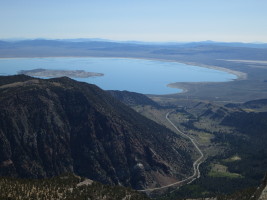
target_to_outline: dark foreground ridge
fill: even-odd
[[[4,178],[0,178],[0,199],[16,200],[19,199],[23,200],[36,199],[53,199],[62,200],[60,199],[69,200],[82,200],[87,199],[96,200],[100,200],[104,199],[109,200],[123,200],[127,199],[142,200],[148,200],[149,198],[142,194],[127,188],[120,186],[111,186],[105,185],[86,179],[71,174],[62,175],[62,176],[46,179],[37,180],[33,179],[26,179]]]
[[[192,161],[186,147],[189,142],[162,126],[142,116],[94,85],[78,82],[66,77],[46,80],[32,78],[24,75],[19,75],[8,77],[0,77],[0,175],[28,178],[37,178],[50,177],[70,172],[107,184],[118,184],[138,189],[158,187],[175,182],[192,173]]]

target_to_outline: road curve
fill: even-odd
[[[173,122],[168,117],[170,113],[174,112],[175,111],[171,111],[167,113],[165,117],[166,119],[177,131],[179,133],[190,140],[197,150],[199,154],[200,155],[198,159],[194,161],[193,166],[194,174],[189,177],[188,177],[185,179],[168,185],[160,187],[147,189],[142,190],[138,190],[138,191],[143,192],[152,192],[158,190],[164,189],[167,188],[180,184],[185,183],[185,184],[189,184],[195,180],[196,179],[200,177],[200,172],[199,167],[200,165],[203,161],[204,154],[203,153],[194,140],[194,139],[187,135],[175,126]]]

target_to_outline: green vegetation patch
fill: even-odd
[[[215,137],[211,134],[206,132],[200,132],[196,135],[198,135],[198,138],[201,140],[198,142],[202,143],[206,143],[210,144],[211,141],[210,140]]]
[[[242,109],[246,112],[257,112],[257,111],[253,109],[247,109],[249,108],[245,109],[247,108]]]
[[[214,177],[220,177],[237,178],[243,178],[242,175],[241,175],[237,173],[232,173],[228,171],[228,167],[220,164],[215,163],[217,164],[212,164],[212,166],[210,172],[208,174],[209,176]]]
[[[242,158],[238,155],[234,155],[231,157],[223,160],[223,162],[229,163],[230,162],[240,161],[241,159]]]

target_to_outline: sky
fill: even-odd
[[[171,42],[176,42],[203,41],[209,40],[227,42],[262,42],[267,43],[267,0],[43,0],[0,0],[0,39],[17,38],[31,39],[38,38],[56,39],[79,38],[100,38],[113,40],[128,41]]]

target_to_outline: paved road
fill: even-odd
[[[189,184],[195,180],[196,179],[200,177],[200,173],[199,168],[200,165],[203,161],[204,154],[203,153],[194,140],[194,139],[189,136],[183,132],[179,129],[174,124],[169,118],[169,114],[175,111],[171,111],[167,113],[165,117],[166,117],[166,119],[177,131],[179,133],[190,140],[197,150],[199,154],[199,158],[198,159],[194,161],[193,166],[194,174],[189,177],[188,177],[185,179],[168,185],[160,187],[147,189],[142,190],[138,190],[138,191],[143,192],[152,192],[154,191],[163,189],[171,187],[177,185]]]

